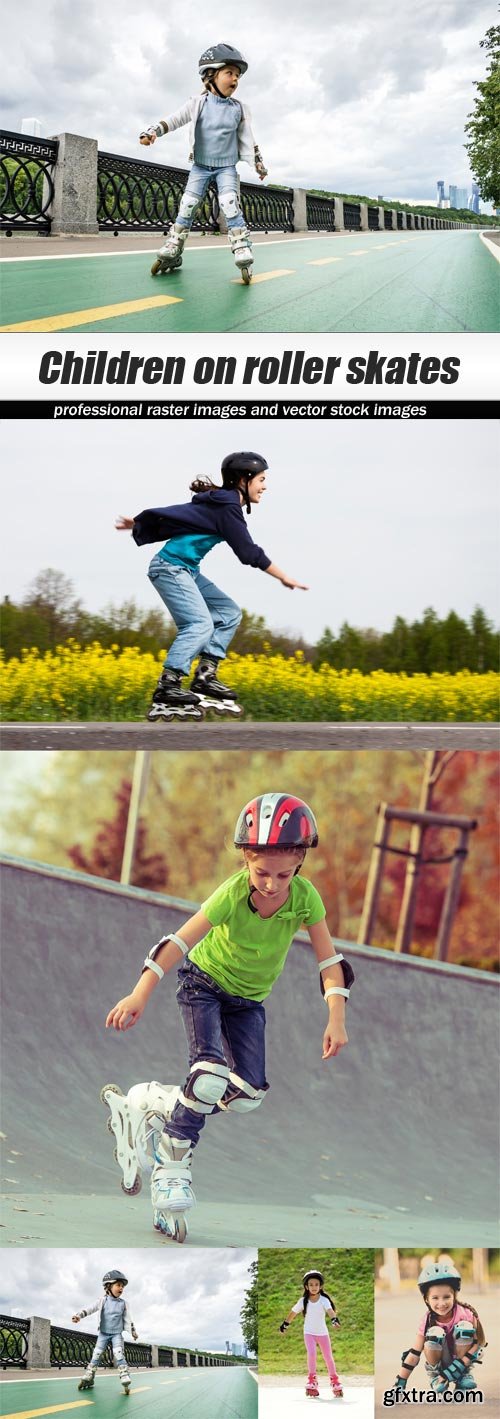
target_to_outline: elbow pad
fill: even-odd
[[[354,982],[355,976],[353,969],[349,962],[345,960],[342,953],[338,953],[318,963],[320,972],[320,982],[322,995],[327,999],[329,995],[340,993],[349,998],[350,988]],[[326,967],[337,963],[341,965],[344,982],[344,987],[328,987],[326,993],[321,973]]]
[[[162,946],[171,940],[181,951],[184,957],[187,953],[189,948],[183,940],[174,932],[161,938],[156,944],[151,947],[150,951],[145,959],[142,973],[147,969],[151,969],[158,977],[161,981],[165,973],[156,961],[156,956]]]

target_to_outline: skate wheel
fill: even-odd
[[[151,270],[151,275],[156,276],[161,270],[161,264],[160,260],[155,260],[152,265]]]
[[[181,1245],[185,1240],[187,1235],[187,1224],[184,1217],[174,1218],[174,1240]]]
[[[108,1084],[102,1088],[100,1092],[100,1101],[108,1107],[108,1102],[106,1096],[110,1092],[118,1095],[124,1098],[123,1092],[120,1087],[114,1084]]]
[[[112,1134],[114,1133],[111,1116],[108,1116],[107,1120],[106,1121],[106,1126],[109,1133]]]
[[[242,280],[245,285],[250,285],[252,278],[252,273],[251,269],[247,268],[242,268],[241,274],[242,276]]]
[[[135,1178],[133,1183],[129,1186],[125,1186],[123,1180],[121,1180],[121,1190],[128,1196],[137,1196],[140,1192],[142,1188],[142,1179],[139,1173],[138,1173]],[[115,1149],[115,1160],[118,1162],[117,1154]]]

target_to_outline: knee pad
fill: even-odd
[[[219,204],[225,218],[228,220],[233,218],[240,214],[241,208],[237,191],[229,191],[219,195]]]
[[[179,1101],[193,1111],[205,1114],[211,1113],[220,1103],[227,1089],[230,1076],[229,1068],[224,1063],[200,1060],[191,1066],[188,1077],[183,1090],[179,1096]]]
[[[426,1333],[425,1338],[426,1343],[430,1343],[442,1347],[445,1339],[445,1331],[440,1325],[434,1325],[429,1328]]]
[[[402,1362],[407,1368],[414,1367],[418,1362],[420,1358],[420,1352],[411,1347],[403,1352],[401,1358]],[[415,1361],[408,1362],[407,1357],[410,1356],[416,1356]]]
[[[453,1328],[453,1333],[455,1340],[469,1342],[474,1341],[476,1334],[474,1325],[469,1321],[463,1319],[455,1324]]]
[[[188,221],[190,221],[201,199],[195,194],[186,189],[182,196],[179,207],[178,216]]]
[[[267,1085],[262,1089],[257,1089],[231,1071],[229,1075],[229,1080],[223,1097],[220,1101],[220,1107],[225,1110],[245,1113],[258,1107],[261,1103],[268,1089]]]

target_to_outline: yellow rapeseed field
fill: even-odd
[[[274,721],[496,721],[498,717],[500,676],[494,673],[477,674],[465,671],[453,675],[442,673],[408,675],[376,671],[366,676],[355,670],[336,670],[326,664],[314,671],[299,652],[292,658],[269,654],[239,656],[231,653],[224,664],[223,679],[235,690],[249,718]],[[144,716],[162,667],[163,653],[157,658],[136,648],[102,647],[98,642],[86,648],[71,642],[43,655],[34,649],[24,651],[22,657],[1,662],[3,721],[138,720]]]

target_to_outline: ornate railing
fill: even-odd
[[[50,1344],[50,1358],[51,1364],[60,1368],[85,1366],[89,1363],[96,1341],[96,1335],[83,1332],[77,1332],[51,1325]],[[112,1368],[113,1360],[111,1347],[109,1345],[101,1358],[100,1364]]]
[[[384,229],[392,230],[392,209],[384,209]]]
[[[333,199],[319,196],[315,194],[307,193],[306,199],[307,223],[308,229],[318,230],[327,230],[331,231],[335,230],[335,203]]]
[[[51,1326],[51,1335],[50,1354],[51,1364],[60,1368],[83,1366],[89,1364],[96,1342],[96,1335],[68,1330],[55,1326]],[[125,1342],[125,1358],[130,1366],[152,1367],[151,1345],[134,1342]],[[99,1360],[100,1366],[113,1368],[113,1357],[112,1348],[109,1344]]]
[[[368,224],[369,230],[379,230],[379,207],[368,206]]]
[[[0,229],[8,233],[19,230],[32,229],[45,234],[50,234],[51,219],[47,213],[54,196],[53,174],[58,154],[58,144],[56,140],[38,139],[4,130],[0,130]]]
[[[147,161],[98,152],[97,191],[97,221],[102,230],[166,230],[175,218],[188,176],[187,170],[168,167]],[[215,184],[211,183],[201,205],[196,211],[193,229],[218,232],[219,206]]]
[[[403,214],[401,211],[397,211],[397,227],[399,230],[403,229]]]
[[[0,1364],[5,1370],[8,1366],[27,1367],[28,1339],[30,1327],[30,1321],[24,1318],[8,1317],[0,1315]]]
[[[240,183],[240,201],[246,224],[250,229],[264,231],[294,231],[293,189],[266,187],[249,183]]]
[[[178,1351],[177,1356],[177,1361],[178,1367],[187,1367],[187,1357],[185,1352]]]
[[[359,203],[351,203],[344,200],[343,204],[344,218],[344,225],[347,230],[359,230],[361,227],[361,215]]]
[[[173,1367],[173,1349],[159,1345],[158,1352],[159,1367]]]

